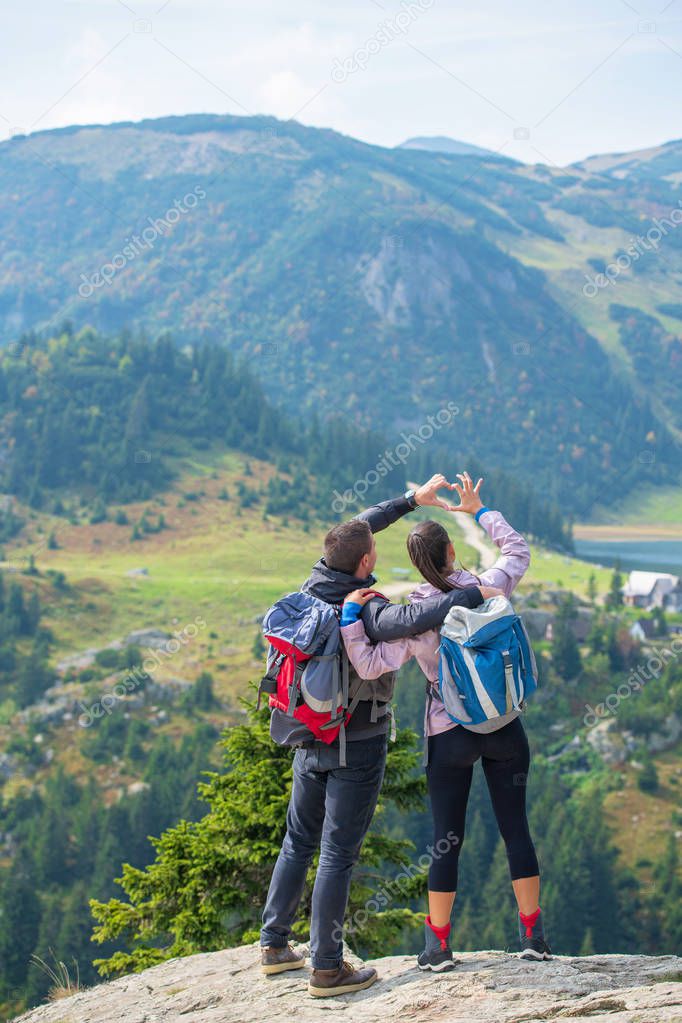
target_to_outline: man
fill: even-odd
[[[287,831],[274,869],[263,914],[261,937],[263,973],[273,974],[304,967],[304,958],[289,947],[288,940],[305,884],[307,870],[319,843],[320,856],[312,897],[310,944],[312,972],[308,988],[310,995],[327,997],[366,989],[378,979],[374,968],[355,969],[342,958],[343,944],[338,922],[344,919],[353,868],[372,819],[384,775],[391,696],[395,674],[381,677],[372,693],[384,694],[383,703],[371,698],[361,699],[346,727],[346,767],[339,766],[339,745],[311,741],[295,751],[292,790],[287,816]],[[355,519],[332,528],[325,537],[324,556],[315,566],[303,589],[327,603],[339,606],[353,589],[372,587],[377,556],[374,535],[419,506],[453,507],[437,497],[438,490],[448,486],[445,476],[437,474],[422,487],[368,509]],[[440,626],[450,608],[456,604],[475,607],[498,590],[475,586],[450,592],[412,606],[394,605],[377,596],[364,605],[362,616],[367,634],[374,642],[418,634]],[[275,738],[282,723],[275,709],[270,725]],[[351,670],[351,694],[364,684]]]

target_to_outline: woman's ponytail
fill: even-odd
[[[447,564],[447,550],[450,540],[447,532],[443,526],[431,519],[417,524],[409,534],[407,540],[407,548],[411,561],[425,579],[435,587],[443,592],[448,592],[454,588],[453,584],[448,581],[445,571]]]
[[[407,548],[411,561],[426,581],[443,592],[448,592],[459,587],[448,579],[447,570],[449,538],[447,531],[441,524],[433,520],[428,520],[419,523],[412,529],[407,538]]]

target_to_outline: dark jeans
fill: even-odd
[[[347,742],[347,767],[338,767],[338,747],[317,747],[298,749],[294,758],[292,791],[287,814],[287,831],[274,869],[262,918],[261,945],[281,947],[287,944],[304,888],[307,870],[319,843],[320,855],[312,896],[310,943],[312,967],[318,969],[335,969],[342,961],[342,929],[349,893],[352,869],[357,860],[374,812],[383,779],[386,759],[387,737],[383,735],[367,739]]]
[[[429,868],[429,890],[440,892],[457,891],[458,862],[464,836],[466,810],[475,762],[480,758],[500,833],[504,841],[512,880],[539,874],[538,862],[529,830],[526,812],[526,787],[530,757],[527,739],[520,717],[498,730],[485,734],[475,733],[460,727],[429,737],[429,759],[426,771],[434,825],[434,848],[437,852]]]

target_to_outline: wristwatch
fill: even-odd
[[[404,497],[410,505],[411,510],[417,508],[416,496],[416,492],[414,489],[410,489],[404,493]]]

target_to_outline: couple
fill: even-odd
[[[517,710],[487,725],[461,726],[451,721],[440,700],[437,687],[439,630],[450,608],[459,604],[473,609],[497,594],[509,597],[530,563],[528,544],[499,513],[482,506],[479,481],[475,486],[465,471],[454,485],[438,474],[418,489],[372,507],[353,520],[333,527],[325,538],[323,556],[302,588],[320,600],[341,608],[341,632],[355,680],[394,680],[396,670],[414,655],[428,681],[424,731],[427,738],[427,779],[434,824],[433,848],[448,848],[429,868],[425,947],[417,959],[421,970],[443,971],[455,966],[450,946],[451,915],[457,888],[457,871],[474,762],[481,758],[497,821],[505,844],[519,913],[521,956],[536,959],[549,958],[539,905],[539,869],[526,818],[525,789],[530,749]],[[376,698],[359,701],[346,726],[346,765],[341,767],[338,746],[312,741],[296,750],[285,838],[273,872],[265,906],[261,934],[262,971],[269,975],[303,967],[306,961],[288,943],[312,858],[320,845],[319,861],[312,896],[310,948],[312,971],[308,991],[313,996],[329,997],[363,990],[379,979],[373,967],[356,969],[344,961],[339,922],[344,919],[353,868],[372,819],[384,775],[390,715],[387,702],[377,710]],[[420,506],[434,506],[474,516],[501,552],[494,566],[478,577],[454,567],[455,551],[445,528],[435,521],[419,521],[406,540],[410,558],[426,581],[411,594],[408,605],[394,605],[371,590],[377,557],[374,535]],[[437,496],[440,489],[456,490],[461,501],[457,508]],[[392,686],[382,685],[380,692],[390,693]]]

